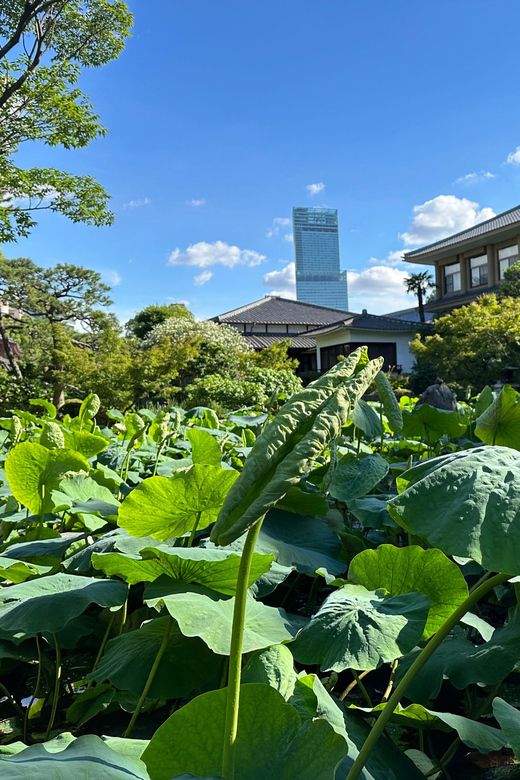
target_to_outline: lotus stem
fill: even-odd
[[[127,728],[123,735],[123,738],[128,738],[132,730],[139,715],[148,693],[152,684],[163,655],[166,649],[171,629],[174,620],[170,617],[168,620],[163,639],[160,647],[153,664],[138,703]]]
[[[191,548],[194,540],[197,529],[201,519],[201,515],[202,513],[200,510],[197,514],[197,518],[192,530],[189,538],[187,544],[187,548]]]
[[[116,616],[117,612],[112,612],[112,613],[105,632],[97,655],[93,666],[91,674],[92,674],[96,671],[104,651],[111,630]],[[88,682],[86,690],[90,690],[94,682],[92,679]]]
[[[386,702],[388,699],[391,693],[398,664],[398,658],[393,663],[391,669],[389,680],[387,687],[382,698],[382,702]]]
[[[235,758],[239,708],[243,636],[248,586],[251,566],[254,550],[263,519],[263,517],[248,531],[242,554],[236,589],[230,650],[226,713],[224,735],[223,752],[222,775],[225,780],[234,780]]]
[[[367,691],[365,686],[357,672],[353,669],[351,669],[352,674],[359,688],[369,707],[372,708],[373,704]]]
[[[475,589],[445,622],[417,657],[404,676],[378,717],[369,735],[350,770],[346,780],[355,780],[359,777],[372,750],[375,746],[397,706],[411,683],[442,642],[460,620],[471,608],[482,597],[496,586],[508,580],[512,575],[496,574]]]
[[[61,650],[56,633],[53,633],[53,638],[55,646],[56,658],[55,687],[54,686],[53,702],[45,739],[49,740],[54,723],[59,699],[59,695],[61,675],[62,668],[61,665]]]
[[[33,703],[37,697],[41,681],[42,663],[42,656],[40,640],[40,634],[36,634],[36,641],[38,656],[38,670],[35,688],[25,712],[23,732],[23,741],[27,743],[27,737],[29,713]]]
[[[0,683],[0,691],[2,691],[19,716],[24,719],[24,712],[14,699],[14,698],[3,684]]]
[[[354,679],[345,689],[339,697],[339,701],[343,701],[348,695],[356,686],[358,684],[358,680]],[[361,679],[370,673],[371,670],[365,670],[358,675],[358,678]]]

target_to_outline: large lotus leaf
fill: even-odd
[[[125,500],[119,509],[118,524],[134,536],[150,536],[163,540],[190,532],[197,524],[198,530],[203,529],[215,521],[225,497],[234,481],[238,476],[238,472],[210,465],[196,464],[189,468],[175,473],[170,478],[160,477],[152,477],[143,481]]]
[[[65,446],[70,449],[80,453],[87,458],[91,458],[103,451],[109,446],[110,441],[101,436],[86,432],[72,431],[62,428],[65,440]]]
[[[51,494],[53,490],[57,490],[61,479],[69,472],[89,471],[89,463],[82,455],[69,449],[60,449],[50,450],[36,443],[23,442],[12,449],[8,454],[5,465],[6,475],[12,492],[16,499],[33,513],[39,515],[53,510],[53,504]]]
[[[2,635],[21,632],[31,637],[41,632],[57,633],[64,628],[71,619],[83,613],[88,606],[93,603],[103,607],[120,607],[126,600],[129,591],[124,584],[113,580],[104,580],[59,573],[53,575],[11,586],[0,590],[0,631]]]
[[[324,720],[311,721],[301,728],[301,718],[295,709],[284,701],[283,697],[270,686],[261,684],[246,684],[241,687],[234,780],[334,780],[336,767],[346,754],[345,742]],[[173,714],[155,733],[142,757],[154,780],[168,780],[185,771],[203,777],[219,774],[222,764],[222,736],[224,732],[227,689],[220,689],[198,696]]]
[[[246,460],[239,478],[228,494],[211,535],[212,542],[225,545],[235,540],[267,513],[304,474],[309,473],[316,459],[330,442],[336,437],[347,420],[353,406],[366,389],[381,366],[382,358],[368,363],[367,352],[365,347],[356,351],[302,391],[293,395],[257,438]]]
[[[45,410],[45,414],[48,418],[55,419],[57,412],[56,406],[46,399],[40,398],[35,399],[30,399],[29,404],[36,406],[41,406]]]
[[[400,548],[390,545],[381,545],[377,549],[364,551],[355,556],[349,567],[349,580],[359,583],[369,590],[383,588],[394,596],[412,592],[422,593],[427,596],[430,602],[428,617],[422,637],[423,641],[436,632],[468,595],[468,588],[460,568],[437,549],[424,550],[416,545]]]
[[[364,496],[378,484],[386,475],[389,469],[388,462],[378,454],[358,456],[346,455],[339,461],[335,472],[328,489],[331,496],[340,501],[344,502]]]
[[[145,623],[138,629],[123,634],[110,640],[96,672],[90,674],[89,678],[99,683],[109,680],[116,688],[141,695],[163,640],[168,625],[169,633],[167,645],[156,672],[149,694],[150,698],[185,698],[195,690],[202,688],[217,672],[223,659],[216,655],[199,639],[184,636],[171,618],[167,616],[154,619]]]
[[[486,385],[478,396],[475,404],[474,411],[475,417],[478,418],[491,404],[493,400],[493,391],[490,385]]]
[[[102,536],[92,543],[65,559],[62,565],[69,573],[79,573],[88,572],[91,567],[91,561],[93,553],[99,553],[111,551],[114,548],[117,537],[116,532],[110,532]]]
[[[79,728],[101,712],[105,711],[110,705],[116,694],[115,688],[108,684],[103,685],[98,685],[92,688],[88,688],[76,697],[67,710],[66,715],[67,721],[74,724]]]
[[[299,516],[274,508],[266,516],[260,531],[255,548],[257,552],[274,555],[277,563],[281,566],[295,568],[302,573],[313,572],[320,568],[324,568],[332,574],[339,574],[345,571],[346,565],[344,561],[338,560],[341,550],[341,541],[336,533],[322,520],[310,517]],[[243,537],[230,544],[230,549],[242,550],[244,542]]]
[[[116,552],[97,554],[92,555],[92,565],[109,576],[117,575],[130,584],[141,582],[151,582],[164,575],[176,580],[182,580],[189,583],[197,583],[224,594],[234,595],[242,557],[234,553],[217,549],[191,548],[179,548],[160,546],[142,549],[140,559]],[[250,570],[249,585],[269,569],[274,557],[270,555],[262,555],[254,552]]]
[[[204,587],[177,582],[167,582],[157,581],[146,586],[144,600],[151,607],[164,604],[171,616],[175,618],[183,634],[190,637],[199,636],[216,654],[229,655],[234,604],[234,598],[225,597]],[[283,609],[267,606],[249,597],[246,604],[245,622],[243,640],[243,652],[246,653],[272,645],[293,640],[297,629],[292,625]]]
[[[520,477],[520,454],[512,449],[498,447],[480,447],[432,459],[405,472],[396,482],[400,494],[388,503],[389,512],[398,523],[412,533],[427,540],[432,547],[437,547],[448,554],[474,559],[486,569],[511,574],[520,574],[520,492],[518,488]]]
[[[144,764],[141,760],[116,752],[97,736],[87,735],[78,738],[60,750],[48,750],[46,745],[39,744],[26,748],[7,758],[0,758],[0,774],[3,780],[56,780],[60,778],[74,778],[74,780],[123,780],[151,780]]]
[[[297,678],[297,674],[294,668],[294,657],[286,645],[279,644],[255,652],[249,659],[242,672],[242,683],[264,683],[270,685],[282,695],[287,701],[293,693]]]
[[[59,487],[59,491],[53,495],[56,504],[58,503],[59,493],[70,499],[70,505],[74,506],[84,504],[93,500],[111,506],[111,514],[117,514],[119,502],[108,488],[100,484],[92,478],[81,475],[76,475],[62,480]],[[91,511],[96,511],[94,503],[90,503]]]
[[[347,506],[349,510],[364,527],[381,530],[385,527],[397,527],[397,523],[392,519],[388,511],[387,506],[388,500],[392,498],[394,494],[381,494],[377,495],[370,495],[348,501]]]
[[[500,697],[496,697],[493,701],[493,713],[495,718],[498,722],[517,759],[520,754],[520,712]]]
[[[298,711],[303,721],[306,722],[317,717],[327,720],[337,734],[343,737],[348,748],[348,754],[336,772],[335,780],[345,780],[360,750],[363,746],[370,732],[370,727],[359,715],[354,713],[343,704],[332,697],[325,689],[317,675],[311,674],[299,678],[296,683],[295,690],[290,702]],[[424,780],[423,776],[415,766],[391,740],[381,736],[368,757],[361,777],[366,780]]]
[[[14,558],[10,558],[3,555],[0,558],[0,580],[7,580],[16,584],[26,581],[28,579],[41,576],[47,574],[52,570],[51,566],[40,565],[19,560]]]
[[[425,705],[438,696],[445,678],[449,680],[453,686],[460,690],[466,689],[469,684],[493,685],[501,681],[516,667],[520,659],[520,609],[516,607],[509,610],[509,619],[505,626],[495,630],[489,641],[479,645],[475,645],[467,639],[445,639],[420,671],[407,689],[406,696],[411,700]],[[401,660],[397,669],[396,680],[400,680],[417,657],[418,651],[413,651]]]
[[[195,428],[191,428],[186,435],[187,440],[192,444],[192,462],[198,464],[207,464],[216,466],[220,466],[222,458],[222,452],[214,436],[203,430]]]
[[[277,508],[300,515],[316,517],[325,515],[329,509],[329,505],[327,501],[320,493],[314,492],[313,493],[305,492],[298,486],[292,486],[287,492],[285,496],[277,503]]]
[[[347,584],[328,596],[316,614],[301,631],[291,648],[296,660],[303,664],[319,664],[322,671],[334,670],[338,672],[352,668],[359,670],[377,669],[383,662],[390,662],[410,651],[420,639],[423,633],[429,609],[429,600],[424,594],[412,593],[395,596],[386,595],[384,590],[372,592],[361,586]]]
[[[412,704],[405,708],[398,706],[392,715],[392,721],[403,726],[422,729],[433,728],[444,730],[454,729],[463,743],[472,749],[476,749],[483,753],[500,750],[508,742],[503,733],[497,729],[462,716],[446,712],[439,712],[428,709],[419,704]],[[387,705],[383,703],[371,709],[365,708],[356,708],[368,713],[379,713]]]
[[[419,437],[424,439],[430,444],[435,444],[444,434],[451,438],[457,438],[463,435],[467,428],[467,424],[460,421],[457,411],[440,410],[427,404],[422,404],[409,411],[403,411],[403,422],[402,435],[407,438],[412,437]]]
[[[385,373],[381,371],[375,376],[375,385],[390,427],[393,432],[401,432],[403,425],[403,418],[401,410],[394,391]]]
[[[84,537],[82,534],[74,534],[66,536],[59,536],[42,539],[15,543],[9,546],[0,556],[0,561],[4,556],[19,559],[34,561],[36,559],[37,564],[50,565],[61,560],[67,549],[75,542]]]
[[[476,420],[475,433],[485,444],[510,447],[520,451],[520,394],[506,384],[494,400]]]
[[[351,417],[353,424],[364,433],[367,439],[371,440],[381,435],[381,424],[380,419],[376,411],[363,399],[359,399],[352,412]]]

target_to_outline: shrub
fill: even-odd
[[[185,405],[190,406],[209,406],[213,408],[217,406],[228,411],[245,406],[252,406],[258,404],[264,404],[268,398],[260,383],[249,381],[239,381],[217,374],[211,374],[204,377],[198,377],[186,388]]]

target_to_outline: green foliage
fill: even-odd
[[[497,297],[501,300],[508,297],[516,298],[520,298],[520,267],[518,263],[516,263],[504,270],[504,276],[500,283],[499,290]]]
[[[422,342],[417,336],[411,344],[411,350],[420,364],[431,362],[438,373],[448,384],[453,383],[464,386],[470,385],[478,391],[488,384],[493,384],[500,378],[502,370],[508,365],[520,365],[520,300],[515,298],[505,298],[499,301],[495,295],[484,295],[474,302],[435,319],[435,335],[426,336]]]
[[[475,429],[475,434],[486,444],[505,446],[520,450],[520,394],[513,390],[509,385],[505,385],[495,398],[476,420]]]
[[[430,385],[434,384],[438,376],[438,371],[434,364],[421,358],[420,362],[415,362],[410,373],[409,382],[410,390],[414,396],[420,396]],[[417,340],[413,342],[416,344]]]
[[[131,319],[127,322],[125,327],[127,334],[141,340],[146,338],[157,325],[161,324],[170,318],[187,318],[193,321],[193,316],[185,306],[180,304],[164,304],[162,305],[151,305],[139,312]]]
[[[231,410],[258,404],[263,404],[267,401],[267,397],[260,384],[254,382],[240,381],[217,374],[210,374],[203,377],[197,377],[186,389],[186,404],[193,405],[217,404],[227,410]]]
[[[35,215],[39,209],[47,209],[64,215],[73,221],[96,225],[112,224],[113,216],[107,207],[108,194],[91,176],[79,176],[51,168],[23,168],[16,165],[10,157],[26,141],[38,141],[51,146],[62,146],[66,149],[83,148],[105,132],[88,98],[77,86],[82,68],[99,67],[118,57],[124,46],[132,21],[127,5],[119,0],[89,0],[83,3],[78,0],[35,0],[30,5],[18,0],[4,0],[0,5],[0,36],[2,43],[0,54],[0,68],[2,87],[0,91],[0,171],[4,196],[0,209],[0,238],[3,243],[27,235],[36,224]],[[23,111],[16,110],[22,104]]]
[[[288,357],[288,351],[291,347],[291,339],[277,341],[268,347],[256,352],[249,353],[244,361],[247,366],[265,369],[270,369],[278,371],[294,371],[299,365],[298,360]]]

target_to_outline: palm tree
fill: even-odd
[[[428,289],[435,286],[432,275],[427,271],[422,271],[424,272],[412,273],[404,280],[404,284],[408,293],[412,293],[417,296],[418,302],[419,316],[421,323],[425,322],[424,306],[423,299]]]

